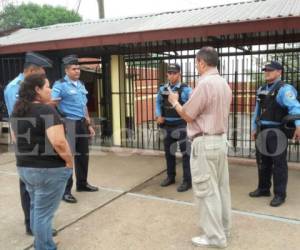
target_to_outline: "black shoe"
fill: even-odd
[[[57,236],[58,232],[56,229],[52,229],[52,235],[53,237]]]
[[[279,196],[275,196],[270,203],[270,206],[275,207],[277,207],[281,205],[285,202],[285,198]]]
[[[71,194],[64,194],[62,198],[62,200],[63,200],[68,203],[77,203],[77,199]]]
[[[93,186],[89,184],[84,185],[86,186],[78,186],[77,188],[77,192],[95,192],[99,190],[98,187]]]
[[[26,234],[30,236],[33,236],[33,234],[30,228],[28,227],[26,227]]]
[[[170,178],[168,177],[162,181],[160,185],[161,187],[165,187],[175,183],[175,178]]]
[[[191,188],[191,183],[187,182],[182,182],[182,184],[177,188],[177,192],[184,192]]]
[[[26,230],[26,234],[30,236],[33,236],[33,234],[30,228],[27,227]],[[53,237],[57,236],[58,233],[56,229],[52,229],[52,235]]]
[[[258,197],[262,197],[263,196],[267,197],[271,196],[271,195],[270,191],[263,191],[259,189],[257,189],[254,191],[249,193],[249,196],[254,198]]]

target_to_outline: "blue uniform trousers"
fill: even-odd
[[[72,152],[74,155],[75,170],[76,180],[76,186],[77,188],[86,186],[87,182],[88,171],[89,157],[89,134],[85,119],[79,120],[75,120],[65,119],[65,123],[67,132],[67,136]],[[70,195],[73,184],[73,180],[72,175],[68,180],[66,188],[65,193]]]
[[[190,151],[191,145],[187,137],[186,124],[182,125],[174,126],[168,125],[164,125],[162,128],[164,132],[164,145],[165,155],[167,166],[167,174],[169,178],[173,179],[176,175],[176,158],[175,154],[177,150],[177,142],[179,145],[179,147],[182,154],[183,177],[183,181],[191,183],[190,162]]]
[[[265,126],[261,128],[262,135],[260,143],[264,143],[265,144],[263,152],[257,152],[258,173],[259,179],[258,188],[263,191],[269,191],[271,187],[272,183],[271,179],[273,174],[273,186],[274,195],[284,198],[286,197],[286,190],[288,178],[287,153],[287,138],[282,136],[278,137],[276,132],[276,128],[272,128],[269,130],[265,130],[271,128]]]

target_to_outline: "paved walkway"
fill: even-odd
[[[65,250],[109,250],[113,249],[124,250],[130,249],[135,250],[165,250],[206,249],[204,248],[195,248],[191,245],[190,238],[201,233],[198,224],[198,214],[193,202],[192,192],[176,193],[176,187],[179,183],[182,174],[180,164],[178,166],[177,184],[164,188],[159,187],[159,183],[165,176],[163,156],[156,156],[120,153],[108,153],[97,151],[92,151],[89,175],[89,183],[100,186],[100,191],[96,193],[81,193],[73,192],[80,202],[76,204],[69,204],[62,202],[55,218],[54,227],[59,229],[58,242],[58,249]],[[286,203],[278,208],[273,208],[268,205],[271,198],[250,199],[247,193],[256,187],[256,168],[244,165],[230,164],[230,171],[233,207],[233,227],[232,236],[228,249],[237,250],[256,249],[289,250],[300,250],[300,170],[290,170],[289,174],[288,195]],[[30,249],[33,238],[24,234],[23,216],[19,198],[18,179],[13,155],[8,153],[0,155],[0,181],[1,185],[0,194],[0,250]]]

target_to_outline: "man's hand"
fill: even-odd
[[[168,88],[169,92],[168,100],[174,107],[175,103],[177,103],[179,99],[179,96],[177,92],[173,92],[170,87]]]
[[[66,162],[66,168],[68,168],[73,169],[74,164],[73,161],[69,161],[71,162]]]
[[[293,136],[293,140],[300,141],[300,126],[297,126]]]
[[[95,135],[95,131],[91,125],[88,126],[88,127],[90,135],[90,137],[94,137]]]
[[[16,137],[10,124],[10,130],[11,138],[13,143],[16,144],[17,140],[16,141]]]
[[[160,115],[157,119],[157,122],[159,125],[164,123],[165,122],[165,118],[161,116]]]
[[[256,140],[257,136],[257,135],[256,131],[252,131],[251,134],[251,140]]]

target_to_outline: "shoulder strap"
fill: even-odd
[[[181,97],[181,93],[182,93],[184,88],[188,87],[188,85],[187,84],[183,84],[183,82],[180,86],[180,88],[178,88],[178,92]]]
[[[167,86],[167,83],[161,83],[158,89],[158,94],[160,94],[161,96],[161,94],[164,89],[162,89],[161,91],[162,86],[164,88]]]
[[[280,81],[276,83],[276,86],[272,89],[273,90],[269,92],[268,95],[270,96],[274,93],[276,96],[278,93],[280,88],[284,86],[286,83],[282,81]]]
[[[188,87],[188,85],[184,83],[181,83],[180,88],[182,90],[187,87]]]
[[[260,86],[257,91],[258,92],[262,91],[263,88],[266,87],[267,84],[263,84],[265,85]]]

